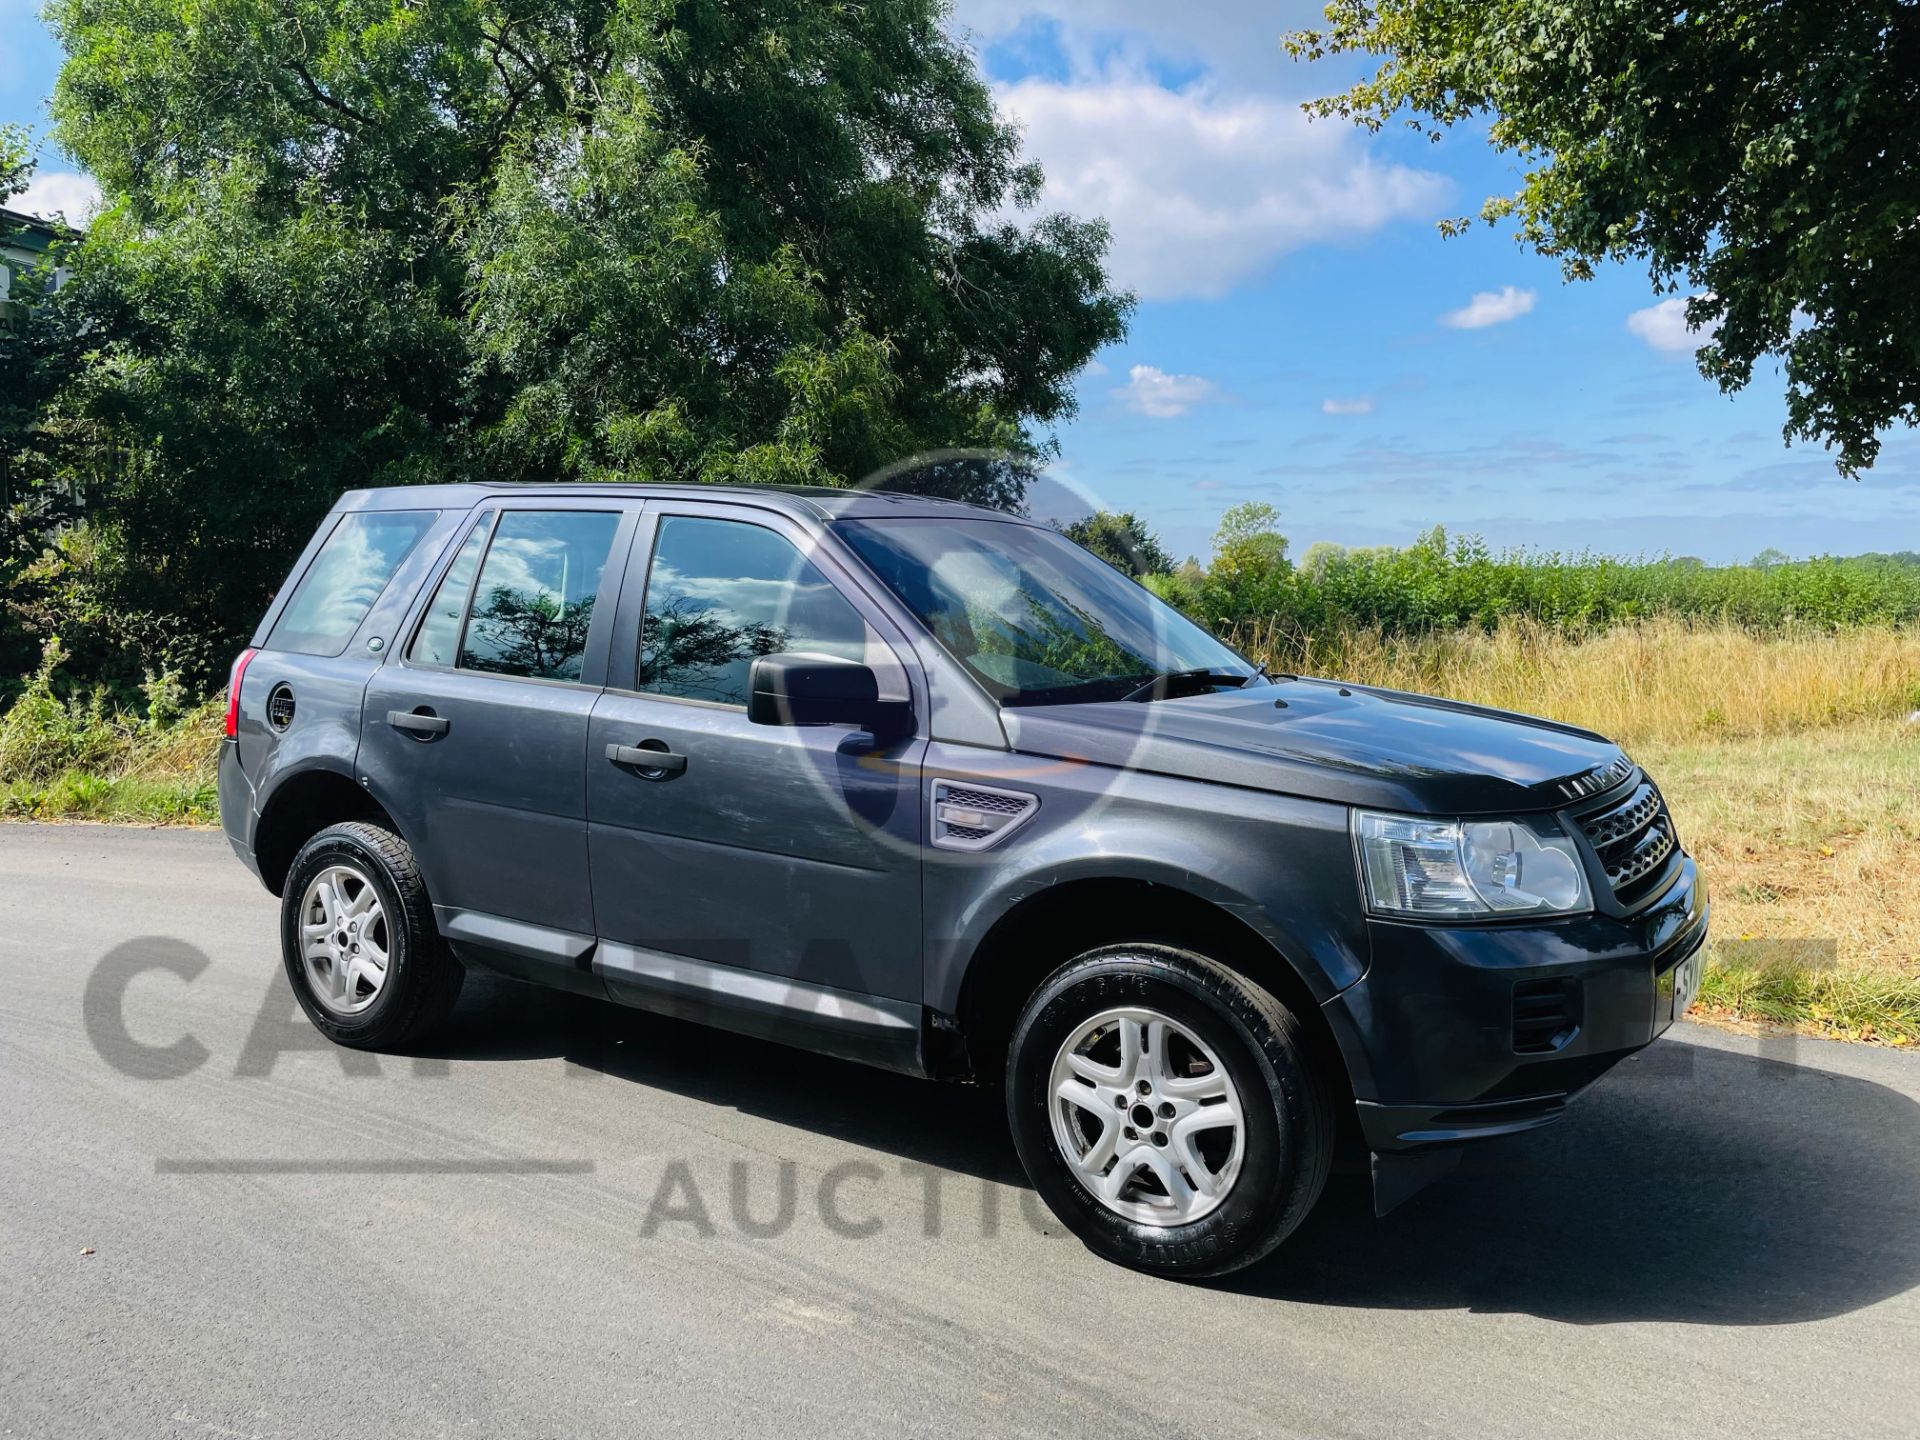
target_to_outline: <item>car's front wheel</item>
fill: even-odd
[[[1273,996],[1235,972],[1199,954],[1157,945],[1112,946],[1081,956],[1048,979],[1028,1001],[1016,1025],[1009,1054],[1007,1100],[1014,1138],[1028,1175],[1053,1212],[1096,1252],[1121,1264],[1163,1275],[1218,1275],[1254,1262],[1275,1248],[1305,1218],[1325,1184],[1333,1148],[1333,1117],[1327,1085],[1307,1054],[1297,1019]]]
[[[418,1039],[438,1025],[454,1007],[465,971],[437,932],[429,899],[410,846],[392,831],[361,821],[324,828],[304,845],[291,866],[282,893],[283,960],[299,1002],[316,1027],[340,1045],[369,1049],[394,1048]]]

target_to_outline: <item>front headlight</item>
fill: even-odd
[[[1375,913],[1404,918],[1446,919],[1579,913],[1593,908],[1586,872],[1573,841],[1551,816],[1542,816],[1486,821],[1447,821],[1356,810],[1354,823],[1368,907]]]

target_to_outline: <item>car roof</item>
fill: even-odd
[[[585,484],[489,484],[477,483],[392,487],[348,491],[341,498],[340,507],[352,511],[433,508],[470,508],[489,499],[543,495],[559,498],[606,496],[625,499],[694,499],[752,504],[825,522],[851,518],[916,517],[970,518],[1033,523],[1019,516],[966,503],[898,492],[813,486],[694,484],[651,484],[608,482]]]

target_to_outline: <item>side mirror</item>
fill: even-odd
[[[911,729],[912,709],[909,701],[880,699],[877,675],[864,664],[811,655],[779,654],[755,658],[750,671],[748,714],[751,723],[774,726],[819,726],[851,723],[882,737]]]

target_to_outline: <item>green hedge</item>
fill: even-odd
[[[1912,623],[1920,619],[1920,555],[1889,555],[1716,566],[1685,558],[1623,559],[1590,553],[1494,551],[1476,536],[1452,540],[1436,528],[1411,547],[1351,550],[1319,544],[1295,565],[1277,534],[1266,545],[1224,545],[1207,572],[1193,566],[1149,581],[1161,595],[1218,629],[1262,623],[1300,634],[1364,626],[1397,635],[1473,626],[1490,629],[1507,619],[1528,619],[1571,632],[1584,632],[1639,618],[1669,616],[1726,622],[1757,630]]]

